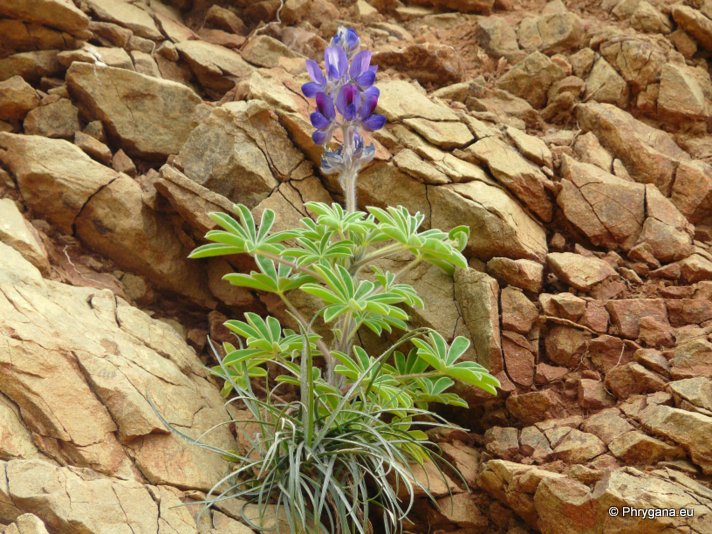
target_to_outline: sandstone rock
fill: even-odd
[[[417,85],[403,80],[386,80],[378,84],[380,95],[378,108],[379,112],[384,114],[389,121],[395,121],[411,117],[417,117],[434,121],[454,121],[459,120],[455,112],[443,104],[430,100]]]
[[[606,261],[593,257],[587,257],[577,254],[565,252],[563,253],[549,253],[547,256],[547,264],[556,275],[560,279],[570,286],[582,291],[588,291],[595,285],[605,280],[610,277],[616,276],[616,272]]]
[[[520,451],[524,456],[528,456],[537,461],[543,461],[548,460],[552,452],[549,442],[544,433],[534,426],[529,426],[522,429],[520,433]]]
[[[487,137],[478,141],[466,149],[479,160],[486,164],[492,174],[533,212],[544,221],[550,221],[552,214],[552,204],[545,189],[546,177],[538,168],[525,160],[519,152],[503,141],[495,137]]]
[[[665,40],[637,34],[633,35],[614,31],[609,34],[602,36],[602,40],[599,45],[599,52],[607,62],[612,65],[628,84],[633,94],[638,94],[645,91],[652,85],[659,81],[660,73],[663,66],[668,60],[670,46]]]
[[[577,117],[584,131],[592,131],[606,148],[623,162],[634,180],[644,183],[653,183],[665,196],[669,194],[676,167],[680,161],[687,161],[689,157],[674,141],[667,133],[653,128],[631,117],[628,113],[609,104],[588,103],[577,105]]]
[[[49,534],[43,522],[35,515],[28,513],[21,515],[10,525],[3,531],[3,534]]]
[[[471,269],[455,271],[454,295],[461,309],[463,319],[472,339],[479,363],[485,366],[493,375],[504,369],[500,335],[499,312],[499,288],[496,281],[485,274]]]
[[[451,182],[448,176],[426,161],[413,151],[409,149],[404,149],[397,153],[393,161],[396,166],[417,180],[425,184],[438,185]]]
[[[449,524],[455,524],[463,529],[471,528],[487,528],[489,523],[487,517],[476,503],[472,496],[466,493],[461,493],[451,496],[447,496],[438,500],[437,504],[440,512],[443,516],[443,520]]]
[[[92,158],[108,166],[111,165],[113,155],[112,155],[111,151],[106,145],[95,138],[78,130],[74,136],[74,143]]]
[[[191,41],[178,42],[176,47],[182,56],[188,63],[199,82],[207,89],[221,94],[232,88],[236,82],[247,77],[252,73],[253,69],[238,53],[227,48],[202,41]]]
[[[664,389],[665,385],[665,381],[658,375],[650,371],[639,364],[632,362],[613,368],[607,373],[605,382],[610,391],[619,399],[625,399],[634,394],[650,393]]]
[[[487,262],[487,272],[492,276],[502,283],[523,289],[532,293],[537,293],[541,290],[543,274],[543,266],[537,262],[523,259],[519,260],[513,260],[508,258],[496,257]]]
[[[40,102],[39,96],[33,88],[19,76],[15,76],[0,83],[0,120],[8,120],[12,121],[22,119],[31,110],[38,106]]]
[[[128,176],[119,175],[116,179],[96,193],[84,207],[76,220],[77,235],[92,248],[110,257],[120,265],[144,275],[157,285],[188,297],[209,306],[213,300],[205,288],[204,278],[197,263],[186,259],[188,251],[175,234],[169,221],[161,218],[143,203],[140,185]],[[141,254],[136,254],[136,250],[141,250]]]
[[[244,22],[239,18],[237,14],[230,10],[218,5],[211,5],[206,14],[205,24],[218,29],[238,34],[247,34],[247,28]],[[285,8],[282,12],[287,11],[287,4],[292,3],[288,1],[285,4]]]
[[[612,172],[613,158],[601,145],[597,137],[593,133],[589,132],[576,138],[574,150],[581,162],[592,164],[607,172]]]
[[[676,171],[674,184],[672,190],[671,200],[689,221],[693,223],[712,222],[712,185],[712,166],[698,160],[681,162]]]
[[[587,350],[589,341],[591,337],[589,333],[583,330],[565,326],[556,325],[550,328],[545,336],[544,344],[548,358],[555,363],[564,366],[571,368],[577,368],[580,364]]]
[[[520,46],[526,50],[538,50],[547,54],[567,51],[578,48],[582,43],[585,36],[585,32],[580,18],[571,12],[564,12],[544,14],[538,17],[527,17],[520,24],[517,31]]]
[[[26,427],[20,414],[18,407],[4,395],[0,394],[0,458],[7,459],[22,458],[26,459],[43,458],[43,455],[38,450],[34,443],[30,432]]]
[[[660,82],[660,89],[658,99],[658,115],[667,122],[677,127],[689,127],[689,121],[702,121],[702,131],[706,130],[706,122],[712,115],[712,84],[709,73],[705,70],[690,67],[673,63],[668,63],[662,67]]]
[[[479,450],[465,445],[461,442],[456,440],[451,443],[445,442],[441,443],[440,447],[443,454],[448,460],[459,469],[468,485],[475,486],[479,475],[478,471],[480,464],[480,454]]]
[[[553,453],[554,457],[573,464],[586,462],[607,451],[606,446],[599,438],[594,435],[574,429],[570,429],[563,438],[554,446]]]
[[[40,0],[36,2],[28,0],[11,0],[0,5],[0,15],[54,27],[72,33],[80,33],[88,27],[89,18],[69,0]]]
[[[432,84],[439,87],[462,80],[463,72],[463,63],[460,55],[454,47],[438,43],[409,43],[403,47],[391,46],[374,53],[372,61],[377,64],[395,69],[405,74],[409,77],[423,84]]]
[[[618,458],[627,464],[638,465],[652,465],[662,460],[678,458],[685,455],[680,447],[670,445],[667,443],[647,435],[639,431],[635,430],[620,435],[611,441],[608,445],[612,453]]]
[[[617,437],[627,432],[631,431],[635,428],[623,417],[618,409],[613,408],[603,410],[589,417],[583,422],[582,429],[587,432],[598,436],[604,443],[608,444]]]
[[[490,427],[484,434],[485,447],[487,451],[496,456],[505,459],[512,459],[519,455],[519,432],[517,428],[509,427]]]
[[[712,417],[663,405],[655,405],[647,408],[641,413],[641,423],[648,431],[677,443],[688,452],[692,460],[696,464],[708,475],[712,470],[712,443],[707,437],[712,429]]]
[[[642,532],[654,529],[659,531],[693,529],[698,528],[705,529],[710,520],[709,508],[702,503],[709,499],[709,489],[680,473],[670,470],[661,470],[645,473],[630,467],[609,471],[591,490],[585,485],[565,477],[551,477],[543,479],[538,486],[534,499],[534,505],[538,514],[538,525],[544,532],[594,532],[601,529],[614,532]],[[622,514],[623,508],[633,509],[694,508],[693,517],[656,517],[651,519]],[[620,513],[614,516],[608,513],[612,506]]]
[[[564,293],[552,294],[543,293],[539,295],[539,299],[543,312],[548,315],[559,317],[576,322],[582,317],[586,310],[586,300],[565,291]]]
[[[668,324],[667,313],[663,299],[624,299],[610,301],[605,305],[610,315],[614,333],[620,334],[624,338],[634,339],[638,338],[640,326],[640,318],[647,316],[652,317],[665,324]]]
[[[417,5],[424,5],[455,10],[464,13],[470,13],[487,14],[491,13],[495,0],[411,0],[410,4]]]
[[[172,328],[128,305],[109,291],[70,286],[42,279],[37,271],[17,253],[0,243],[0,314],[5,330],[0,338],[4,348],[0,357],[4,369],[0,382],[4,394],[20,408],[24,423],[36,437],[38,449],[62,464],[89,467],[99,472],[129,478],[132,461],[149,481],[206,490],[227,471],[226,463],[212,453],[188,444],[168,433],[147,401],[149,397],[167,420],[188,432],[199,432],[225,420],[227,415],[217,390],[206,378],[202,365],[193,352]],[[230,448],[232,439],[228,429],[222,427],[207,438],[216,445]],[[35,322],[28,321],[28,317],[37,317]]]
[[[506,131],[508,135],[514,142],[519,151],[527,158],[539,165],[545,166],[551,168],[553,167],[553,157],[551,152],[546,143],[539,138],[535,136],[527,134],[521,130],[511,127],[507,127]]]
[[[626,82],[606,60],[601,57],[595,63],[586,82],[585,97],[587,101],[591,100],[604,103],[610,103],[622,108],[626,108],[629,96],[628,86]]]
[[[154,40],[162,40],[163,37],[150,13],[137,5],[123,0],[87,0],[88,5],[92,10],[100,19],[116,23],[131,30],[137,35]]]
[[[525,58],[506,73],[500,77],[496,84],[498,88],[503,89],[526,100],[535,108],[540,108],[546,105],[547,92],[553,83],[565,77],[564,71],[541,52],[534,52]]]
[[[694,377],[687,379],[679,380],[669,383],[669,388],[676,399],[678,406],[685,407],[690,411],[695,410],[708,415],[712,415],[712,379],[705,377]]]
[[[56,138],[73,139],[75,132],[79,131],[81,127],[79,120],[79,112],[69,99],[62,98],[54,102],[37,107],[28,113],[23,124],[26,134]]]
[[[513,330],[522,334],[527,334],[532,328],[538,317],[538,311],[536,307],[521,291],[508,287],[502,289],[500,298],[502,309],[502,324],[503,328]]]
[[[286,132],[279,124],[274,114],[267,105],[258,101],[244,102],[231,102],[217,108],[196,128],[189,135],[179,154],[179,159],[186,175],[199,184],[236,202],[243,202],[251,208],[268,196],[279,182],[294,178],[299,179],[304,177],[303,155],[292,143]]]
[[[265,67],[269,68],[278,66],[280,58],[299,58],[301,56],[281,42],[273,38],[266,35],[258,35],[247,41],[245,45],[241,50],[240,55],[248,62],[259,67]]]
[[[599,380],[589,379],[581,379],[578,385],[578,400],[582,408],[595,410],[612,406],[616,401],[607,393],[603,384]]]
[[[521,53],[514,28],[504,18],[490,17],[483,17],[478,21],[477,34],[478,41],[481,47],[490,55],[496,58],[503,57],[512,60],[522,54]]]
[[[647,1],[644,0],[638,3],[637,7],[633,12],[630,19],[631,25],[634,28],[647,33],[656,33],[667,34],[672,31],[672,25],[668,17],[662,13]]]
[[[458,148],[466,145],[473,141],[474,137],[467,126],[463,122],[435,121],[419,118],[408,118],[403,120],[403,123],[422,136],[427,140],[437,146],[444,149],[449,149]]]
[[[701,376],[712,377],[712,343],[703,339],[694,339],[680,344],[675,349],[671,363],[670,375],[674,378],[687,378]]]
[[[33,227],[27,222],[13,201],[10,198],[0,199],[0,240],[13,248],[22,254],[26,259],[43,272],[49,272],[49,264],[46,251]]]
[[[546,363],[540,363],[536,365],[535,376],[535,384],[543,385],[559,381],[569,372],[569,369],[565,367],[553,366]]]
[[[478,232],[472,232],[468,246],[469,251],[484,258],[503,256],[513,259],[543,259],[547,249],[546,238],[543,228],[536,222],[506,193],[500,189],[477,181],[458,184],[449,184],[430,188],[428,192],[432,207],[432,226],[440,228],[449,228],[459,224],[465,224],[478,228]]]
[[[93,119],[99,119],[113,138],[131,155],[158,159],[177,153],[190,132],[197,123],[195,114],[200,98],[191,90],[180,84],[125,70],[73,62],[67,74],[67,82],[69,90],[85,114]]]
[[[705,16],[702,12],[685,5],[679,4],[672,7],[671,12],[672,16],[676,23],[692,36],[707,50],[712,50],[712,19]]]
[[[0,59],[0,82],[16,76],[20,76],[30,83],[38,80],[44,76],[54,76],[60,74],[64,69],[57,59],[58,50],[43,50],[18,53],[5,58]]]
[[[561,398],[552,388],[528,393],[510,395],[506,402],[507,410],[516,418],[525,424],[530,424],[550,418],[555,417],[561,417],[564,413],[565,409]]]
[[[644,187],[618,178],[593,165],[577,162],[565,154],[562,159],[562,171],[565,179],[561,182],[563,186],[556,199],[566,219],[587,236],[593,244],[610,248],[620,247],[626,249],[632,247],[639,235],[644,217]]]
[[[712,261],[711,261],[699,254],[692,254],[692,255],[678,262],[680,269],[682,280],[688,283],[692,283],[704,280],[712,280]]]
[[[534,380],[535,368],[536,363],[531,344],[523,335],[512,332],[504,331],[502,337],[502,345],[507,376],[515,383],[524,386],[531,386]]]
[[[100,189],[116,178],[115,172],[92,160],[77,147],[64,140],[49,139],[37,136],[28,136],[0,133],[0,160],[17,181],[19,187],[28,206],[37,213],[45,217],[64,232],[71,233],[74,221],[88,200]]]

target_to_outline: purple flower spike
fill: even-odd
[[[325,51],[325,62],[327,74],[329,79],[334,81],[343,78],[346,74],[348,70],[348,59],[345,50],[339,46],[330,46]]]
[[[337,31],[336,35],[332,38],[331,46],[339,46],[345,49],[345,51],[349,53],[354,51],[358,47],[360,40],[355,30],[351,28],[340,27]]]
[[[359,116],[361,120],[365,120],[369,118],[374,111],[377,105],[380,92],[376,87],[371,87],[362,93],[362,102],[361,106],[359,110]]]
[[[359,109],[360,99],[359,91],[355,85],[347,84],[340,91],[336,100],[336,105],[339,111],[346,121],[350,121],[355,118]]]
[[[362,122],[364,128],[370,131],[375,131],[381,129],[385,125],[386,121],[386,117],[382,115],[378,114],[373,114],[367,119]]]
[[[307,83],[302,86],[302,91],[307,98],[313,98],[318,92],[322,92],[326,89],[327,80],[316,62],[312,60],[306,60],[306,67],[312,81]]]
[[[333,121],[336,117],[333,101],[331,97],[322,92],[316,95],[316,101],[318,112],[330,121]]]

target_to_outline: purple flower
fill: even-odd
[[[336,105],[338,110],[346,121],[351,121],[356,117],[360,106],[360,93],[355,85],[351,84],[347,84],[341,88],[336,100]]]
[[[326,49],[324,53],[326,70],[328,78],[333,81],[341,79],[345,77],[348,71],[348,59],[345,50],[339,46],[331,46]]]
[[[311,124],[318,130],[313,133],[312,137],[315,143],[319,144],[323,144],[329,140],[335,124],[336,114],[332,98],[320,91],[316,96],[317,111],[310,115]]]
[[[359,46],[360,40],[356,31],[352,28],[340,27],[335,35],[332,39],[330,45],[333,46],[340,46],[349,54],[355,51],[358,46]]]
[[[325,92],[327,81],[318,64],[313,60],[306,60],[306,66],[307,70],[312,80],[312,82],[305,83],[302,87],[302,91],[307,98],[312,98],[319,92]]]
[[[370,67],[371,53],[372,52],[364,50],[356,54],[352,59],[349,73],[353,82],[358,85],[360,89],[365,90],[372,86],[375,80],[377,68],[376,66]]]
[[[362,101],[359,111],[359,117],[362,125],[369,131],[375,131],[381,128],[385,125],[386,120],[385,116],[379,114],[375,114],[374,111],[377,105],[380,92],[376,87],[371,87],[363,92]]]

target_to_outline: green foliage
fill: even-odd
[[[189,257],[202,258],[242,253],[254,256],[257,271],[228,274],[223,278],[235,286],[273,293],[281,299],[298,326],[298,332],[283,327],[275,317],[246,313],[244,321],[228,321],[225,326],[236,335],[237,345],[224,343],[224,356],[211,371],[225,381],[224,395],[233,394],[251,413],[250,420],[263,430],[248,452],[222,452],[240,466],[215,488],[218,495],[207,500],[208,505],[236,496],[263,506],[270,502],[282,508],[291,532],[317,532],[319,523],[329,532],[366,532],[370,504],[380,508],[387,531],[397,531],[412,502],[415,487],[423,484],[414,480],[409,464],[438,458],[424,431],[429,427],[448,425],[427,409],[432,402],[467,407],[466,401],[448,390],[458,381],[494,394],[499,383],[482,365],[463,359],[471,341],[458,335],[450,344],[440,333],[427,328],[409,329],[409,309],[425,306],[414,288],[401,280],[404,274],[423,261],[449,272],[468,266],[462,252],[470,235],[468,227],[457,227],[447,233],[436,229],[421,230],[424,216],[401,207],[368,208],[368,212],[347,212],[339,205],[310,202],[305,205],[314,218],[304,217],[299,228],[272,233],[276,215],[270,209],[263,212],[259,226],[246,206],[235,205],[236,218],[220,212],[209,215],[220,228],[205,235],[211,243],[197,248]],[[378,334],[400,332],[400,338],[381,354],[373,355],[354,342],[361,328]],[[308,322],[290,300],[293,292],[301,292],[322,303]],[[382,270],[373,262],[393,254],[410,256],[407,264],[397,273]],[[314,323],[319,320],[334,333],[328,343],[314,331]],[[278,391],[293,386],[299,389],[299,400],[283,400]],[[265,395],[257,395],[252,388],[255,381],[264,381]],[[409,504],[405,507],[396,490],[405,489]],[[268,364],[280,369],[275,377],[268,372]]]

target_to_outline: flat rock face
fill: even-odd
[[[170,154],[177,153],[190,132],[198,124],[194,113],[201,100],[192,90],[177,83],[158,79],[126,70],[74,62],[67,73],[68,86],[83,112],[93,119],[101,120],[109,132],[127,153],[149,158],[163,158]]]
[[[134,469],[138,469],[152,483],[207,489],[225,472],[227,466],[218,456],[187,444],[167,431],[149,404],[150,399],[163,416],[180,430],[206,429],[227,417],[217,390],[207,381],[205,371],[194,353],[170,326],[154,320],[108,292],[68,286],[44,280],[36,269],[11,248],[0,242],[0,314],[3,326],[0,330],[1,360],[4,371],[0,383],[4,395],[18,407],[24,423],[33,434],[37,449],[60,464],[90,468],[107,475],[136,479]],[[210,439],[217,446],[231,448],[231,436],[227,429],[215,431]],[[37,317],[37,322],[28,321],[28,317]]]
[[[77,8],[71,0],[6,0],[0,6],[0,15],[46,25],[73,33],[80,32],[87,29],[89,22],[89,17]]]

